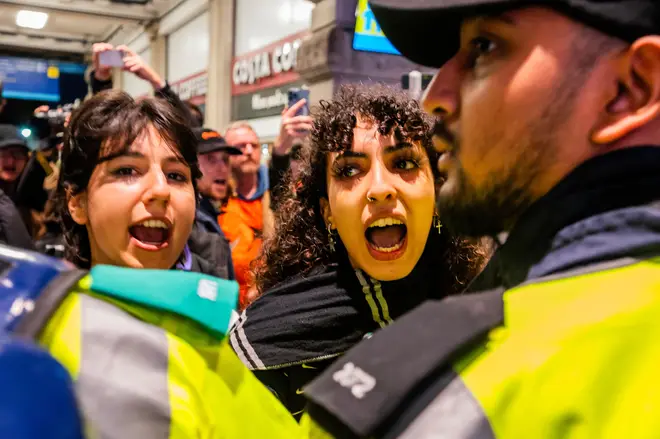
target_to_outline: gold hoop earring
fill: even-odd
[[[437,229],[438,234],[439,234],[443,233],[441,232],[442,224],[439,217],[437,213],[433,215],[433,227]]]

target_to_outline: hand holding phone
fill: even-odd
[[[282,113],[282,119],[280,127],[280,133],[275,142],[274,149],[275,155],[285,155],[289,153],[295,141],[307,137],[313,128],[313,119],[310,115],[309,102],[309,90],[303,89],[290,89],[288,93],[288,105]]]
[[[99,53],[99,62],[101,66],[108,67],[122,67],[124,63],[123,60],[123,53],[118,50],[110,50]]]

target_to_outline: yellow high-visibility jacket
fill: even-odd
[[[71,286],[39,333],[39,342],[65,366],[75,380],[77,393],[91,438],[143,439],[296,438],[300,432],[298,424],[272,394],[244,367],[225,339],[238,294],[238,284],[201,274],[178,271],[136,270],[98,265]]]
[[[359,345],[305,390],[312,403],[302,423],[306,436],[313,439],[366,437],[410,439],[445,438],[464,439],[656,439],[660,437],[660,381],[657,376],[660,356],[660,257],[640,261],[627,258],[616,265],[611,263],[585,271],[538,279],[504,292],[500,291],[451,298],[442,303],[428,303]]]

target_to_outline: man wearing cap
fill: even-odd
[[[371,0],[371,6],[386,36],[405,56],[418,63],[439,68],[422,101],[426,110],[437,118],[434,143],[441,156],[438,163],[437,207],[444,224],[455,232],[473,236],[496,236],[501,246],[482,275],[469,287],[473,293],[425,304],[350,351],[304,391],[310,400],[308,425],[312,437],[465,438],[635,439],[660,437],[660,387],[656,367],[660,360],[660,71],[660,3],[656,0],[556,0],[552,1],[458,0]]]
[[[0,125],[0,188],[11,195],[14,190],[17,181],[24,169],[28,159],[28,154],[29,150],[24,138],[19,135],[18,130],[14,125],[3,125]]]
[[[203,177],[198,180],[198,190],[202,196],[198,208],[198,222],[202,220],[205,230],[222,234],[220,227],[217,220],[220,208],[226,201],[230,195],[229,184],[230,170],[229,159],[230,155],[241,155],[241,150],[227,144],[224,138],[215,130],[204,128],[195,128],[194,131],[198,139],[198,158]]]
[[[235,276],[229,243],[218,223],[219,208],[228,195],[229,155],[241,153],[227,144],[217,131],[204,128],[194,128],[193,130],[198,140],[198,159],[202,176],[197,181],[197,187],[199,194],[195,225],[188,243],[191,251],[199,256],[202,263],[209,262],[214,268],[212,272],[215,276],[233,280]]]
[[[12,125],[0,125],[0,243],[6,244],[26,249],[33,249],[33,244],[20,214],[11,198],[15,190],[17,181],[24,169],[28,158],[28,148],[26,143],[18,134],[17,128]]]

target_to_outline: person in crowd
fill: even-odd
[[[210,231],[222,233],[217,221],[220,207],[227,202],[231,192],[230,183],[230,157],[242,154],[240,150],[227,144],[224,138],[215,130],[203,128],[194,129],[198,142],[198,158],[202,175],[198,182],[198,188],[202,197],[200,202],[198,216],[204,217]]]
[[[460,292],[480,269],[486,256],[480,247],[452,236],[442,227],[434,206],[435,183],[432,162],[436,157],[431,144],[431,123],[418,105],[402,92],[383,86],[343,86],[332,101],[322,102],[313,125],[310,152],[303,155],[296,195],[284,198],[276,213],[276,232],[265,242],[257,268],[256,281],[261,296],[241,315],[230,338],[234,349],[247,366],[274,392],[292,413],[299,415],[306,404],[301,389],[333,361],[375,330],[386,326],[427,299],[442,297]]]
[[[230,161],[233,183],[233,192],[221,210],[218,221],[232,248],[232,258],[237,280],[240,286],[240,307],[243,308],[254,299],[255,295],[251,273],[251,266],[259,254],[264,233],[272,224],[272,215],[270,211],[269,177],[267,167],[261,164],[261,144],[255,131],[247,122],[235,122],[226,129],[225,139],[229,145],[241,151],[241,155],[231,157]]]
[[[189,237],[188,248],[194,254],[200,257],[194,259],[201,265],[199,269],[221,278],[234,279],[234,273],[229,246],[226,238],[219,228],[212,225],[217,223],[217,219],[212,222],[208,220],[207,216],[203,211],[209,207],[202,199],[201,210],[197,212],[195,226]],[[181,113],[190,127],[198,127],[197,120],[189,110],[189,106],[183,103],[164,80],[132,50],[125,46],[118,46],[115,50],[120,50],[125,54],[123,70],[127,71],[148,82],[153,86],[156,98],[164,100]],[[103,66],[99,63],[100,54],[106,51],[115,49],[112,45],[105,43],[98,43],[93,45],[93,65],[94,69],[91,73],[91,86],[94,94],[112,87],[112,72],[111,68]]]
[[[28,158],[28,148],[26,143],[18,134],[17,128],[12,125],[0,125],[0,243],[26,249],[33,249],[32,240],[22,216],[12,199],[17,181],[22,173]]]
[[[196,139],[185,122],[166,101],[153,98],[135,100],[126,93],[112,90],[96,95],[84,104],[72,119],[68,127],[68,139],[65,143],[56,195],[56,204],[67,246],[67,258],[81,268],[88,268],[97,264],[107,264],[137,268],[152,268],[167,269],[175,267],[189,271],[202,271],[205,265],[186,245],[195,221],[196,199],[196,179],[201,176],[197,162]]]
[[[241,121],[232,123],[226,130],[225,138],[228,143],[240,150],[242,154],[231,158],[232,175],[235,186],[231,197],[223,208],[219,217],[219,223],[233,247],[232,255],[238,281],[241,286],[241,307],[247,306],[258,295],[251,272],[251,266],[258,256],[264,236],[273,230],[273,216],[272,209],[285,191],[284,179],[291,167],[291,149],[310,133],[312,119],[308,116],[295,116],[296,112],[306,104],[304,98],[289,109],[283,110],[279,134],[273,149],[273,155],[269,168],[261,164],[261,144],[256,132],[249,123]]]
[[[18,134],[18,128],[12,125],[0,124],[0,189],[4,191],[7,195],[11,197],[15,194],[18,181],[27,163],[29,156],[29,149],[25,140]]]
[[[224,270],[227,274],[223,277],[234,280],[234,271],[229,243],[218,223],[219,210],[226,201],[229,195],[229,156],[241,154],[240,150],[228,145],[216,130],[201,128],[194,128],[197,144],[197,156],[202,176],[196,181],[199,194],[196,215],[195,226],[204,233],[193,233],[191,237],[193,250],[197,249],[201,256],[210,259],[223,261]],[[200,245],[198,241],[209,241],[213,240],[213,244]],[[207,251],[213,252],[211,255],[205,256]]]
[[[44,231],[45,213],[50,195],[53,191],[58,175],[58,152],[57,145],[61,143],[61,138],[55,135],[40,141],[37,149],[33,151],[17,183],[14,199],[15,203],[23,215],[24,220],[31,236],[36,240],[40,238]]]
[[[197,162],[197,141],[186,120],[164,100],[151,98],[134,99],[124,92],[113,90],[97,94],[75,111],[67,129],[55,201],[66,239],[68,262],[0,247],[0,261],[10,268],[2,272],[0,330],[40,344],[65,367],[75,381],[76,397],[84,416],[86,433],[91,437],[131,439],[166,437],[197,438],[294,438],[300,427],[279,402],[239,361],[225,338],[238,300],[238,284],[208,275],[187,243],[195,221],[196,201],[196,179],[201,177]],[[246,422],[245,416],[255,416],[260,422]]]
[[[657,378],[660,296],[660,210],[660,3],[655,0],[623,1],[582,0],[576,1],[372,0],[371,7],[384,32],[401,53],[417,63],[439,68],[422,101],[426,111],[436,117],[434,144],[441,156],[436,165],[444,181],[435,196],[446,227],[460,234],[497,236],[501,245],[485,270],[469,289],[475,292],[452,300],[425,304],[343,357],[306,389],[314,437],[483,438],[625,438],[636,439],[660,437],[660,418],[648,414],[660,412],[660,385]]]
[[[197,108],[200,114],[196,114],[189,104],[182,102],[178,96],[170,87],[169,83],[165,80],[149,65],[137,54],[131,49],[124,45],[115,47],[108,43],[95,43],[92,47],[92,53],[93,69],[90,73],[90,86],[93,94],[106,90],[112,89],[113,85],[112,76],[112,67],[105,66],[100,63],[100,54],[107,51],[116,50],[120,50],[124,54],[122,70],[133,74],[137,77],[147,82],[152,86],[155,96],[166,100],[182,113],[191,127],[199,127],[203,126],[203,114],[201,124],[198,119],[202,112]]]
[[[63,147],[64,131],[70,117],[70,113],[64,113],[48,120],[51,127],[51,133],[48,138],[42,140],[40,148],[41,158],[38,154],[34,154],[29,163],[32,172],[25,174],[22,179],[23,191],[28,197],[32,195],[32,200],[29,204],[37,215],[37,228],[34,234],[35,238],[35,248],[41,253],[58,258],[64,258],[64,252],[65,244],[60,223],[56,215],[53,199],[59,178],[60,156]],[[35,113],[50,111],[46,105],[35,109]]]

